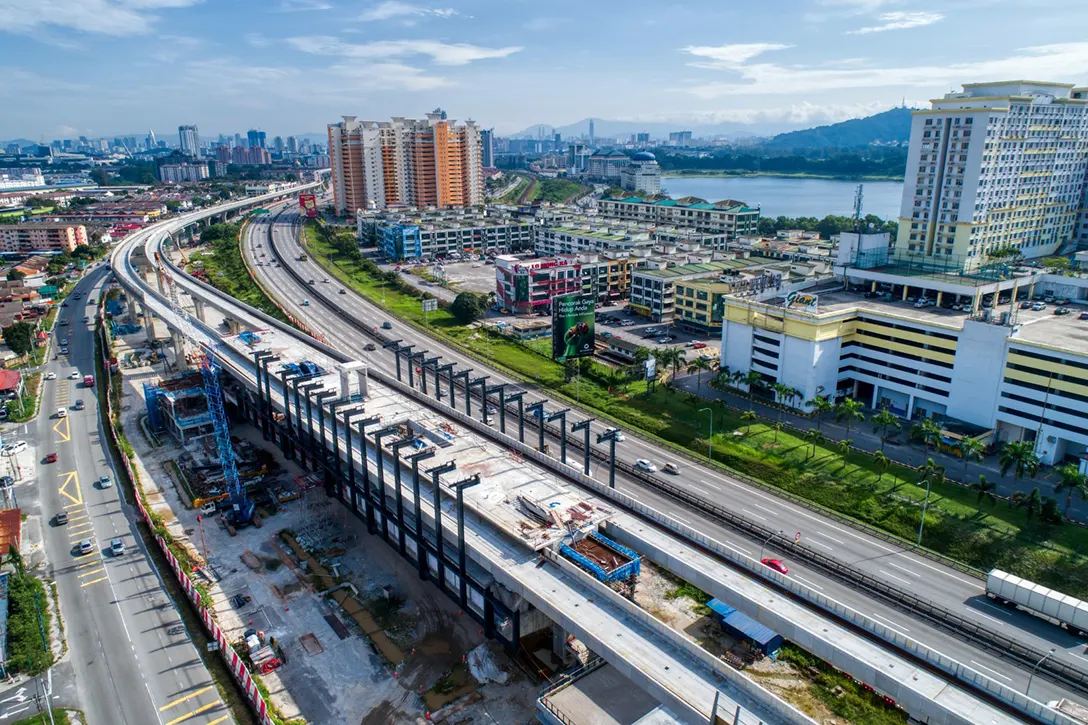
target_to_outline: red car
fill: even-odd
[[[54,463],[58,461],[57,453],[53,452],[47,454],[45,458],[45,463]]]
[[[694,350],[695,349],[703,349],[707,347],[707,343],[700,341],[696,342],[694,342],[692,346]]]
[[[765,558],[760,561],[765,565],[784,575],[790,573],[788,568],[781,560],[770,558]]]

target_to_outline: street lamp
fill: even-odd
[[[713,457],[712,455],[713,449],[713,410],[707,407],[698,409],[697,413],[706,412],[710,414],[708,446],[708,461],[712,461]]]
[[[1051,648],[1034,666],[1030,675],[1025,692],[1025,696],[1029,696],[1031,684],[1037,670],[1048,658],[1055,654],[1056,650],[1055,648]]]
[[[774,537],[783,534],[782,530],[772,532],[763,542],[762,541],[759,558],[762,562],[765,547]]]

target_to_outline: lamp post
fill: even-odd
[[[451,461],[426,471],[432,478],[432,504],[434,512],[436,562],[436,570],[438,585],[441,590],[445,591],[444,564],[444,541],[442,523],[440,476],[456,469],[456,463]]]
[[[1030,675],[1025,691],[1025,696],[1029,696],[1031,685],[1036,672],[1043,663],[1054,654],[1055,654],[1056,648],[1051,648],[1034,666]]]
[[[762,562],[765,547],[775,536],[782,535],[782,530],[772,532],[763,542],[762,541],[759,558]]]
[[[561,462],[565,464],[567,456],[566,423],[566,416],[571,410],[568,408],[554,412],[547,417],[548,422],[558,419],[560,422],[560,435],[561,457]]]
[[[706,407],[698,409],[697,413],[708,412],[710,420],[709,426],[708,449],[708,461],[712,461],[713,443],[713,409]]]
[[[583,444],[584,450],[584,462],[583,466],[585,475],[590,476],[590,427],[594,419],[588,418],[571,425],[571,432],[575,433],[579,431],[584,431],[584,440]]]

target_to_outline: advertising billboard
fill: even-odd
[[[308,218],[316,218],[318,214],[316,196],[310,193],[299,193],[299,203],[300,207]]]
[[[595,346],[594,327],[595,311],[594,298],[589,296],[570,295],[552,299],[552,351],[554,360],[562,360],[593,355]]]

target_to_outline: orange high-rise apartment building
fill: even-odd
[[[328,125],[330,163],[335,206],[339,215],[352,214],[361,209],[381,209],[398,206],[431,207],[450,207],[482,205],[484,201],[484,187],[481,166],[480,128],[471,120],[459,125],[448,119],[443,111],[435,110],[424,121],[395,117],[390,121],[357,121],[355,116],[344,116],[342,122]]]

